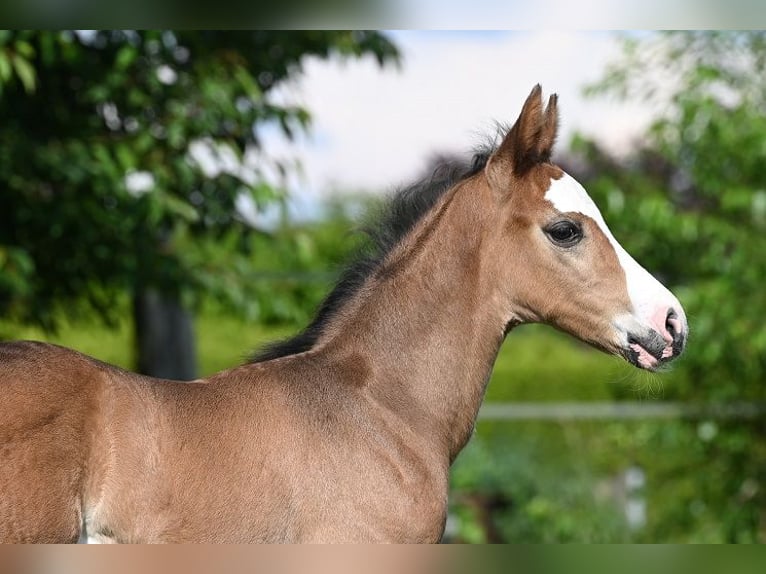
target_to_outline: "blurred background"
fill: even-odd
[[[305,325],[346,261],[365,242],[358,226],[396,186],[429,174],[438,163],[460,159],[494,132],[495,121],[512,123],[533,84],[560,95],[561,127],[556,161],[586,186],[624,247],[677,294],[687,310],[692,330],[687,352],[671,372],[650,376],[544,326],[523,326],[510,334],[500,354],[475,436],[454,465],[447,540],[458,542],[762,542],[766,540],[766,292],[766,34],[762,32],[346,32],[0,31],[0,339],[34,338],[64,344],[112,363],[158,376],[191,380],[240,363],[260,344],[295,332]]]

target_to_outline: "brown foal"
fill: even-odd
[[[470,438],[496,355],[508,330],[525,322],[546,322],[649,371],[681,354],[688,329],[679,301],[631,258],[616,241],[582,186],[549,161],[557,129],[556,96],[545,107],[537,85],[526,101],[518,119],[496,148],[478,156],[471,167],[399,193],[375,238],[380,252],[353,267],[326,300],[313,323],[296,338],[272,347],[251,362],[192,383],[153,379],[131,373],[58,346],[29,341],[0,344],[0,542],[75,542],[85,527],[89,540],[105,542],[439,542],[445,522],[450,464]]]

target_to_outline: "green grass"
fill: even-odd
[[[624,379],[631,368],[612,357],[608,357],[549,327],[540,325],[521,326],[510,333],[503,346],[497,360],[487,395],[488,401],[563,401],[607,399],[611,397],[610,387],[617,381]]]

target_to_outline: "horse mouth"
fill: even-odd
[[[652,332],[652,335],[640,338],[632,336],[628,336],[628,347],[623,350],[623,354],[628,362],[639,368],[650,371],[656,371],[663,365],[672,360],[677,354],[674,350],[674,346],[670,345],[657,333]]]

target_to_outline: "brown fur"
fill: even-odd
[[[629,307],[624,277],[606,239],[586,220],[587,239],[570,253],[551,246],[540,229],[555,214],[543,197],[551,179],[562,173],[547,162],[556,134],[556,98],[543,111],[539,86],[530,95],[518,120],[484,170],[451,189],[391,252],[381,266],[337,312],[309,351],[230,369],[202,381],[183,383],[141,377],[57,346],[28,342],[0,344],[0,489],[0,541],[66,542],[76,540],[84,518],[90,535],[121,542],[283,542],[344,541],[435,542],[441,538],[446,514],[449,466],[470,437],[495,357],[509,325],[532,321],[549,322],[607,350],[615,351],[608,318]]]

